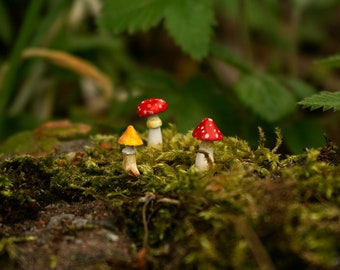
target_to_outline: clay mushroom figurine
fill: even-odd
[[[214,121],[210,118],[204,118],[193,131],[192,136],[201,141],[196,157],[195,164],[197,170],[201,172],[205,171],[209,168],[209,164],[214,164],[213,146],[213,142],[217,140],[222,140],[223,136],[221,132],[216,125]]]
[[[158,114],[163,112],[167,110],[168,106],[165,100],[157,98],[152,98],[145,100],[140,103],[137,108],[137,112],[140,117],[147,117],[147,121],[146,124],[149,130],[148,137],[148,146],[160,149],[162,148],[162,135],[161,130],[162,122],[158,115]]]
[[[122,151],[123,155],[123,168],[127,171],[131,171],[135,176],[139,176],[140,174],[136,164],[136,151],[135,146],[138,146],[143,144],[142,140],[139,136],[137,132],[131,124],[127,128],[118,140],[118,143],[125,146]]]

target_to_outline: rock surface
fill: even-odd
[[[113,226],[112,219],[112,215],[103,202],[97,200],[89,202],[69,204],[65,202],[61,202],[49,205],[39,212],[37,219],[31,220],[26,220],[22,222],[13,224],[0,224],[1,232],[4,237],[17,236],[18,238],[27,239],[15,244],[12,255],[16,260],[2,262],[1,269],[23,269],[27,270],[64,269],[80,270],[105,269],[135,269],[135,258],[131,243],[126,235],[120,232]]]

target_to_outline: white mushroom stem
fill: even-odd
[[[123,169],[125,169],[127,171],[131,171],[135,176],[139,176],[140,174],[136,164],[136,150],[134,146],[127,146],[122,150],[123,156]]]
[[[213,141],[202,141],[200,145],[196,156],[195,165],[196,169],[201,172],[204,171],[208,170],[210,166],[212,166],[214,162],[213,147]]]
[[[147,127],[149,128],[148,139],[148,147],[159,148],[157,149],[162,149],[162,135],[161,130],[162,122],[158,115],[152,115],[147,118]]]

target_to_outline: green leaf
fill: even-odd
[[[133,33],[139,30],[143,30],[145,31],[154,26],[158,24],[164,15],[164,11],[169,5],[173,1],[169,0],[105,0],[101,15],[98,21],[99,25],[103,28],[109,29],[116,33],[118,33],[127,30],[131,33]]]
[[[210,52],[212,56],[217,58],[229,65],[230,65],[239,70],[245,73],[249,73],[253,71],[252,70],[251,68],[244,60],[237,56],[238,55],[225,45],[224,45],[217,43],[213,43],[210,48]]]
[[[283,129],[283,134],[285,143],[290,152],[294,154],[300,154],[307,148],[315,148],[324,146],[325,140],[323,134],[324,126],[317,121],[304,118],[302,119],[294,120],[284,123],[287,125]]]
[[[337,55],[336,55],[329,57],[316,61],[317,64],[320,64],[331,67],[340,67],[340,54],[339,54]]]
[[[291,93],[280,84],[278,80],[268,75],[263,75],[255,74],[253,75],[246,75],[241,77],[234,88],[234,90],[244,105],[248,107],[265,120],[269,122],[274,122],[283,118],[295,110],[295,100]]]
[[[130,80],[131,80],[131,84],[140,88],[146,90],[148,95],[156,95],[162,93],[169,92],[171,93],[178,92],[178,86],[173,76],[170,74],[160,70],[145,69],[140,71],[132,73]]]
[[[0,27],[0,40],[1,40],[7,45],[11,42],[13,34],[12,27],[9,17],[9,13],[6,9],[5,5],[2,3],[0,3],[0,16],[1,20]]]
[[[208,54],[210,39],[214,22],[214,14],[211,0],[138,0],[106,0],[103,7],[101,15],[98,20],[98,25],[105,29],[109,29],[116,33],[127,31],[133,33],[139,30],[147,30],[156,25],[165,17],[165,25],[170,34],[179,46],[194,59],[201,59]]]
[[[294,78],[284,78],[282,81],[282,82],[296,97],[299,100],[317,93],[316,89],[312,86],[309,84],[308,84],[301,80]]]
[[[294,7],[299,9],[303,9],[307,7],[307,6],[311,4],[312,1],[310,0],[293,0],[293,2],[292,2]]]
[[[176,0],[178,1],[173,0],[173,4],[166,10],[165,16],[166,18],[165,25],[170,34],[174,39],[177,44],[181,47],[183,51],[187,53],[193,58],[198,60],[207,55],[212,31],[212,27],[214,24],[214,15],[210,0]]]
[[[237,126],[237,124],[234,117],[225,117],[225,115],[231,115],[235,110],[228,101],[222,96],[220,94],[213,83],[200,76],[194,76],[189,79],[182,90],[181,98],[176,105],[176,110],[177,116],[176,121],[176,125],[180,131],[184,133],[189,129],[193,129],[204,117],[212,117],[222,131],[223,126]],[[228,132],[230,132],[232,128],[228,128]]]
[[[298,104],[303,106],[303,108],[307,108],[310,107],[310,110],[313,110],[321,108],[325,111],[331,109],[335,111],[340,110],[340,92],[333,92],[323,91],[318,94],[314,95],[313,95],[302,100],[302,101],[298,102]]]

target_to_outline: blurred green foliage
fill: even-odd
[[[315,1],[311,0],[289,1],[267,0],[206,0],[202,1],[186,0],[132,0],[128,2],[119,0],[27,1],[0,1],[0,128],[2,140],[18,131],[35,128],[39,123],[53,119],[66,118],[89,123],[104,133],[120,131],[130,124],[134,124],[140,131],[145,130],[145,122],[136,115],[136,106],[142,100],[149,97],[160,97],[168,101],[170,109],[162,115],[163,123],[175,122],[181,133],[194,128],[203,117],[212,117],[226,136],[235,135],[248,140],[251,146],[257,145],[257,126],[262,126],[270,135],[277,125],[283,130],[285,151],[299,153],[306,147],[316,147],[324,145],[323,132],[329,132],[335,141],[339,141],[338,113],[326,114],[311,113],[297,106],[297,102],[324,89],[336,91],[337,83],[327,83],[336,73],[336,69],[312,64],[315,60],[338,53],[334,50],[340,42],[334,33],[339,22],[337,15],[340,9],[340,0]],[[38,57],[22,58],[23,53],[33,47],[44,48],[64,52],[90,63],[108,77],[114,86],[111,99],[107,98],[92,79],[80,76],[74,70],[63,68]]]

